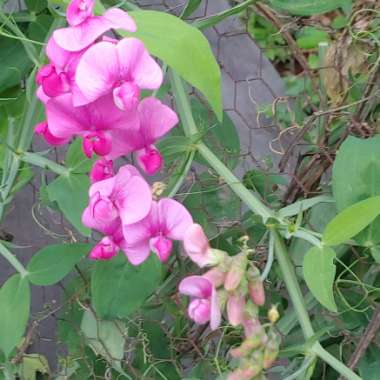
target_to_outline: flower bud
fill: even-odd
[[[279,351],[280,339],[279,335],[274,332],[275,331],[270,331],[268,335],[269,339],[268,341],[264,352],[263,363],[264,368],[267,369],[271,367],[276,359],[278,355]]]
[[[265,336],[265,331],[260,322],[256,317],[256,319],[250,318],[251,319],[246,319],[243,321],[243,325],[245,333],[246,338],[254,337],[258,337],[257,336],[261,339],[264,334]]]
[[[205,278],[206,278],[213,284],[215,288],[217,288],[223,284],[225,279],[225,272],[222,271],[220,267],[215,267],[203,274],[204,279]]]
[[[247,259],[245,255],[241,253],[232,258],[231,268],[230,269],[227,273],[226,278],[224,284],[225,289],[228,291],[232,291],[236,289],[240,284],[242,280],[245,273],[247,263]]]
[[[248,338],[244,340],[242,344],[238,347],[235,348],[230,351],[231,356],[235,358],[241,358],[249,356],[253,351],[254,350],[261,346],[262,342],[262,338],[260,334],[255,334],[257,335],[252,335]]]
[[[264,305],[265,301],[265,293],[263,283],[260,277],[260,273],[258,269],[254,266],[251,266],[247,273],[248,284],[248,288],[250,296],[252,300],[257,306],[261,306]]]
[[[231,325],[233,326],[237,326],[243,323],[244,318],[245,306],[245,299],[246,298],[241,295],[235,294],[229,296],[227,303],[227,311],[228,319]]]
[[[166,190],[167,186],[165,183],[161,182],[154,182],[152,186],[152,195],[154,199],[158,199],[163,193]]]

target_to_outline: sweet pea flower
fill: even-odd
[[[137,108],[139,123],[139,127],[130,132],[126,144],[129,152],[136,152],[137,161],[140,167],[149,175],[155,175],[161,168],[163,163],[163,159],[159,151],[155,148],[154,143],[170,131],[178,122],[178,118],[175,112],[169,107],[164,104],[159,100],[153,97],[147,97],[141,101]]]
[[[111,178],[114,174],[113,165],[113,161],[111,160],[103,159],[102,159],[95,161],[89,174],[90,179],[92,184],[93,183],[106,179]]]
[[[116,44],[111,42],[105,41],[99,42],[90,47],[81,57],[78,64],[75,77],[75,81],[79,89],[88,103],[93,101],[106,94],[112,92],[115,103],[120,109],[131,110],[138,104],[141,89],[153,90],[159,88],[163,79],[163,74],[161,68],[149,54],[141,41],[135,38],[124,38]]]
[[[210,321],[210,326],[212,330],[217,329],[221,322],[221,314],[219,302],[216,290],[212,283],[207,279],[201,276],[189,276],[182,280],[179,285],[179,292],[191,297],[188,309],[189,317],[198,324],[204,324]]]
[[[53,37],[56,43],[63,49],[70,52],[77,52],[84,49],[93,43],[99,37],[104,33],[112,29],[123,29],[130,32],[136,32],[136,25],[133,19],[125,12],[119,9],[113,8],[106,10],[102,16],[93,16],[94,0],[73,0],[69,5],[67,9],[67,19],[70,27],[54,30]]]
[[[92,184],[89,190],[90,201],[82,216],[82,221],[85,226],[99,231],[107,235],[115,234],[122,224],[131,224],[139,221],[146,217],[149,212],[151,207],[152,197],[150,187],[142,177],[135,167],[128,165],[121,167],[116,175],[110,178]]]
[[[105,96],[92,103],[85,106],[77,107],[73,107],[73,98],[71,94],[65,94],[49,99],[46,104],[46,108],[47,120],[51,134],[56,138],[65,139],[70,139],[75,136],[79,136],[83,137],[83,148],[86,156],[91,157],[93,153],[103,156],[107,156],[108,159],[116,158],[128,153],[129,146],[127,143],[129,136],[129,131],[134,128],[138,127],[137,115],[134,113],[129,113],[119,110],[114,104],[111,96]]]
[[[228,319],[229,321],[232,326],[237,326],[243,323],[246,303],[245,298],[243,295],[237,294],[233,294],[229,296],[227,303],[227,313]]]
[[[165,198],[158,201],[153,201],[148,215],[138,223],[123,225],[124,243],[123,249],[132,265],[137,265],[146,260],[152,250],[162,262],[167,261],[171,253],[173,244],[172,240],[182,240],[187,227],[192,224],[192,217],[185,207],[173,199]]]
[[[219,263],[223,260],[225,255],[222,251],[217,250],[210,247],[208,239],[204,232],[202,227],[198,224],[193,224],[185,231],[184,242],[184,247],[185,251],[191,260],[195,263],[201,268],[207,266],[220,264]]]

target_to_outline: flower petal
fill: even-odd
[[[179,287],[179,292],[186,295],[193,297],[200,298],[208,298],[211,296],[213,287],[211,282],[201,276],[190,276],[185,278],[180,282]]]
[[[90,102],[106,94],[111,90],[114,83],[117,79],[119,75],[119,65],[115,45],[109,42],[99,42],[87,50],[80,59],[77,69],[75,79],[79,89],[85,98]]]
[[[145,48],[143,42],[135,38],[123,38],[117,45],[117,50],[120,64],[121,74],[121,78],[135,82],[141,89],[156,89],[161,86],[163,79],[163,74],[161,68],[149,54]]]
[[[221,313],[219,300],[217,292],[214,287],[213,289],[212,287],[211,302],[211,309],[210,324],[210,328],[213,330],[217,329],[220,325],[221,321]]]
[[[160,224],[164,234],[168,237],[174,240],[183,240],[186,231],[193,222],[192,218],[190,214],[186,208],[178,202],[172,199],[168,198],[164,198],[159,201],[158,205],[159,211],[158,210],[159,220]]]
[[[103,18],[107,20],[109,22],[110,28],[115,29],[123,29],[130,32],[134,32],[138,29],[137,28],[136,24],[132,17],[128,15],[128,13],[120,9],[116,8],[110,8],[103,14]]]
[[[121,247],[127,257],[129,261],[132,265],[139,265],[143,262],[149,257],[150,253],[150,249],[149,245],[150,244],[145,241],[140,244],[132,247],[125,247],[123,244]]]

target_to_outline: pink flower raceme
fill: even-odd
[[[131,224],[139,221],[146,217],[150,210],[152,199],[151,191],[149,186],[139,173],[136,168],[130,165],[126,165],[121,167],[116,175],[110,178],[92,184],[89,191],[90,201],[82,216],[82,221],[85,226],[99,231],[107,235],[111,235],[115,234],[122,224]]]
[[[138,105],[141,89],[147,89],[151,90],[159,88],[163,79],[162,71],[160,67],[149,54],[141,41],[135,38],[125,38],[116,44],[104,41],[97,43],[91,47],[84,53],[79,62],[76,73],[75,80],[77,85],[87,102],[91,102],[112,91],[115,103],[120,109],[130,110]]]
[[[189,317],[198,324],[203,324],[210,322],[211,329],[215,330],[220,325],[221,319],[221,314],[219,302],[216,290],[212,283],[207,279],[201,276],[190,276],[183,279],[179,285],[179,289],[180,293],[187,295],[191,297],[188,309]]]
[[[149,97],[142,100],[137,108],[138,118],[138,128],[134,128],[129,134],[126,142],[127,152],[135,151],[137,156],[137,161],[142,169],[149,175],[154,175],[162,168],[163,160],[160,153],[153,144],[172,129],[178,122],[178,118],[175,112],[170,108],[154,97]]]
[[[142,220],[135,224],[125,223],[123,225],[124,242],[123,249],[132,264],[137,265],[146,260],[151,250],[155,253],[163,263],[168,259],[172,250],[172,240],[182,240],[187,227],[192,224],[192,217],[184,206],[174,200],[168,198],[164,198],[159,201],[152,201],[151,208],[149,214]]]
[[[67,9],[67,19],[70,26],[66,28],[62,28],[57,30],[53,33],[53,37],[58,46],[67,51],[73,52],[77,52],[87,47],[91,44],[104,33],[111,29],[123,29],[130,32],[136,31],[136,25],[132,18],[125,12],[119,9],[113,8],[106,10],[102,16],[93,16],[94,0],[73,0],[69,5]]]
[[[83,137],[83,146],[85,154],[90,158],[93,153],[110,158],[115,158],[123,155],[128,152],[129,145],[127,144],[130,130],[138,126],[137,114],[124,112],[118,109],[114,104],[111,96],[105,96],[92,103],[85,106],[77,107],[73,106],[71,94],[65,94],[49,99],[46,104],[47,121],[51,135],[59,139],[66,139],[68,140],[74,136],[79,136]]]

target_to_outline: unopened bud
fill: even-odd
[[[268,312],[268,317],[269,321],[273,324],[276,323],[280,316],[280,315],[276,306],[274,305],[272,305]]]
[[[263,283],[260,277],[260,273],[258,269],[254,266],[251,266],[247,273],[248,284],[248,288],[250,296],[252,300],[256,305],[260,306],[264,305],[265,301],[265,293]]]
[[[229,375],[227,379],[230,380],[250,380],[254,378],[255,376],[259,375],[262,370],[262,363],[258,364],[257,362],[245,359],[244,359],[240,361],[240,363],[239,368],[235,370]]]
[[[165,183],[161,182],[154,182],[152,186],[152,191],[153,197],[154,199],[158,199],[160,197],[167,187],[167,186]]]
[[[223,284],[225,279],[226,273],[222,271],[223,270],[219,267],[215,267],[203,274],[203,277],[208,279],[214,286],[216,288],[217,288]]]
[[[243,323],[244,319],[245,305],[246,305],[244,296],[238,294],[234,294],[229,296],[227,303],[227,313],[228,319],[231,325],[235,327]]]
[[[235,358],[241,358],[249,356],[252,352],[254,350],[260,346],[262,342],[261,335],[257,334],[250,337],[244,340],[243,342],[240,346],[235,348],[230,351],[231,356]]]
[[[242,280],[246,270],[247,261],[246,254],[241,253],[232,258],[231,268],[227,273],[225,281],[224,286],[227,291],[232,291],[236,289],[240,284]]]

